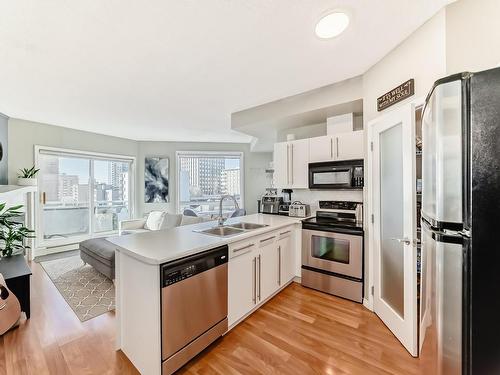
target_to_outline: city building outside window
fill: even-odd
[[[231,195],[235,197],[240,208],[243,208],[243,153],[239,152],[187,152],[179,151],[177,155],[177,181],[178,185],[177,202],[178,212],[182,213],[186,209],[191,209],[201,216],[215,217],[218,213],[221,195]],[[223,213],[228,216],[234,209],[234,203],[230,200],[226,200],[223,206]]]

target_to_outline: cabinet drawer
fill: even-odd
[[[279,233],[276,231],[275,231],[264,234],[258,238],[258,248],[262,248],[267,246],[277,241]]]
[[[231,244],[227,245],[229,246],[229,258],[233,258],[252,251],[253,250],[257,248],[256,244],[255,239],[252,238],[251,240],[247,240],[238,242]]]

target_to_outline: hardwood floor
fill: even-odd
[[[225,336],[213,344],[178,372],[182,374],[415,374],[420,374],[419,360],[411,357],[376,316],[361,305],[305,288],[294,283],[283,291]],[[60,295],[39,264],[32,263],[32,318],[28,321],[23,321],[20,327],[0,337],[0,374],[138,374],[123,353],[114,351],[114,313],[108,313],[81,323]]]

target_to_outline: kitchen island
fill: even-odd
[[[159,231],[109,238],[112,243],[116,245],[116,281],[117,348],[122,350],[142,374],[161,374],[170,372],[165,365],[165,349],[162,353],[162,323],[165,332],[165,322],[162,322],[162,278],[160,270],[166,265],[172,264],[181,259],[226,246],[228,256],[227,267],[227,285],[223,285],[224,297],[227,289],[227,324],[229,330],[258,308],[262,304],[300,275],[300,263],[301,219],[263,214],[255,214],[228,220],[224,225],[229,226],[239,222],[266,225],[258,229],[246,230],[235,235],[224,237],[209,235],[199,232],[217,226],[217,222],[208,222]],[[173,328],[186,322],[171,321],[169,327]]]

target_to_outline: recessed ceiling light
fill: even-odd
[[[342,33],[349,25],[349,19],[348,15],[342,12],[334,12],[327,15],[320,19],[316,25],[315,32],[318,37],[322,39],[326,39],[335,37]]]

